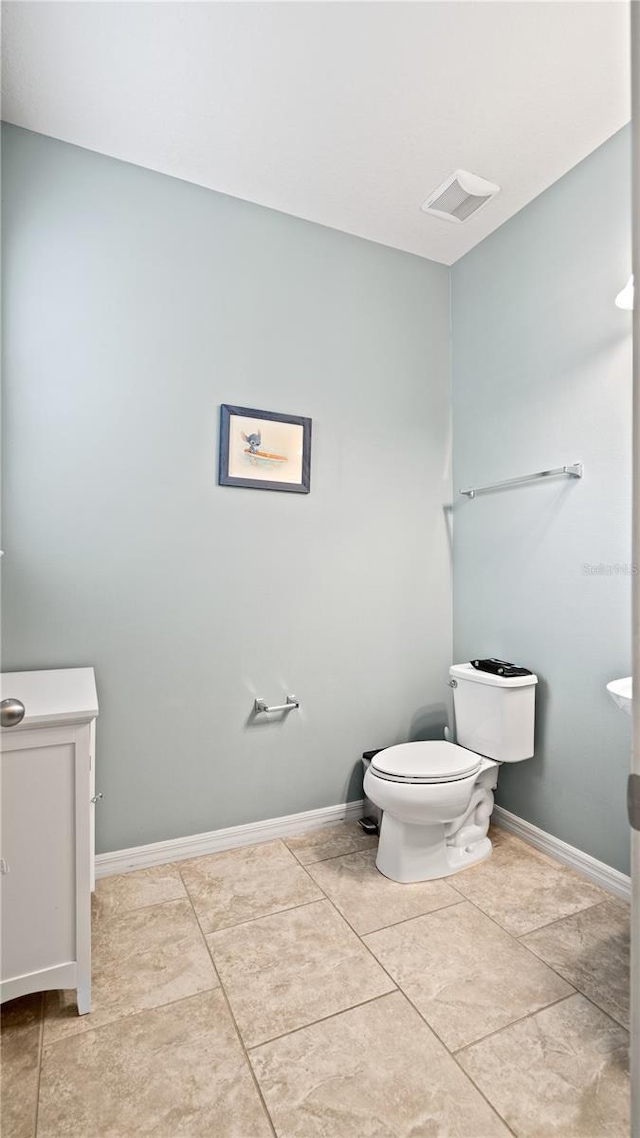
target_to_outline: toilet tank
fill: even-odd
[[[518,762],[532,757],[534,752],[535,690],[538,676],[532,675],[506,678],[477,670],[469,663],[453,665],[450,669],[454,698],[457,744],[499,762]]]

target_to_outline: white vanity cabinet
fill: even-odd
[[[90,1011],[91,951],[91,893],[93,877],[94,743],[98,706],[93,668],[3,673],[1,700],[18,699],[26,711],[20,724],[0,730],[1,773],[0,890],[0,1003],[30,992],[48,989],[76,989],[79,1015]]]

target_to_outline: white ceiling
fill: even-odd
[[[3,118],[17,125],[450,265],[621,127],[629,118],[628,5],[614,2],[491,2],[439,0],[408,3],[148,3],[18,2],[3,4]],[[503,192],[467,223],[459,225],[424,215],[418,207],[432,189],[459,166],[499,183]]]

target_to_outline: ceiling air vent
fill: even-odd
[[[499,186],[467,171],[459,169],[436,189],[423,203],[421,207],[422,211],[440,218],[459,223],[466,220],[477,211],[500,191]]]

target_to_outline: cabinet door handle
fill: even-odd
[[[0,875],[8,874],[9,870],[8,864],[4,858],[0,858]]]
[[[103,799],[103,792],[98,793],[92,797],[90,801],[95,804],[99,801]]]
[[[23,720],[25,713],[25,706],[19,699],[13,698],[6,698],[0,702],[0,726],[7,728],[16,726]]]

